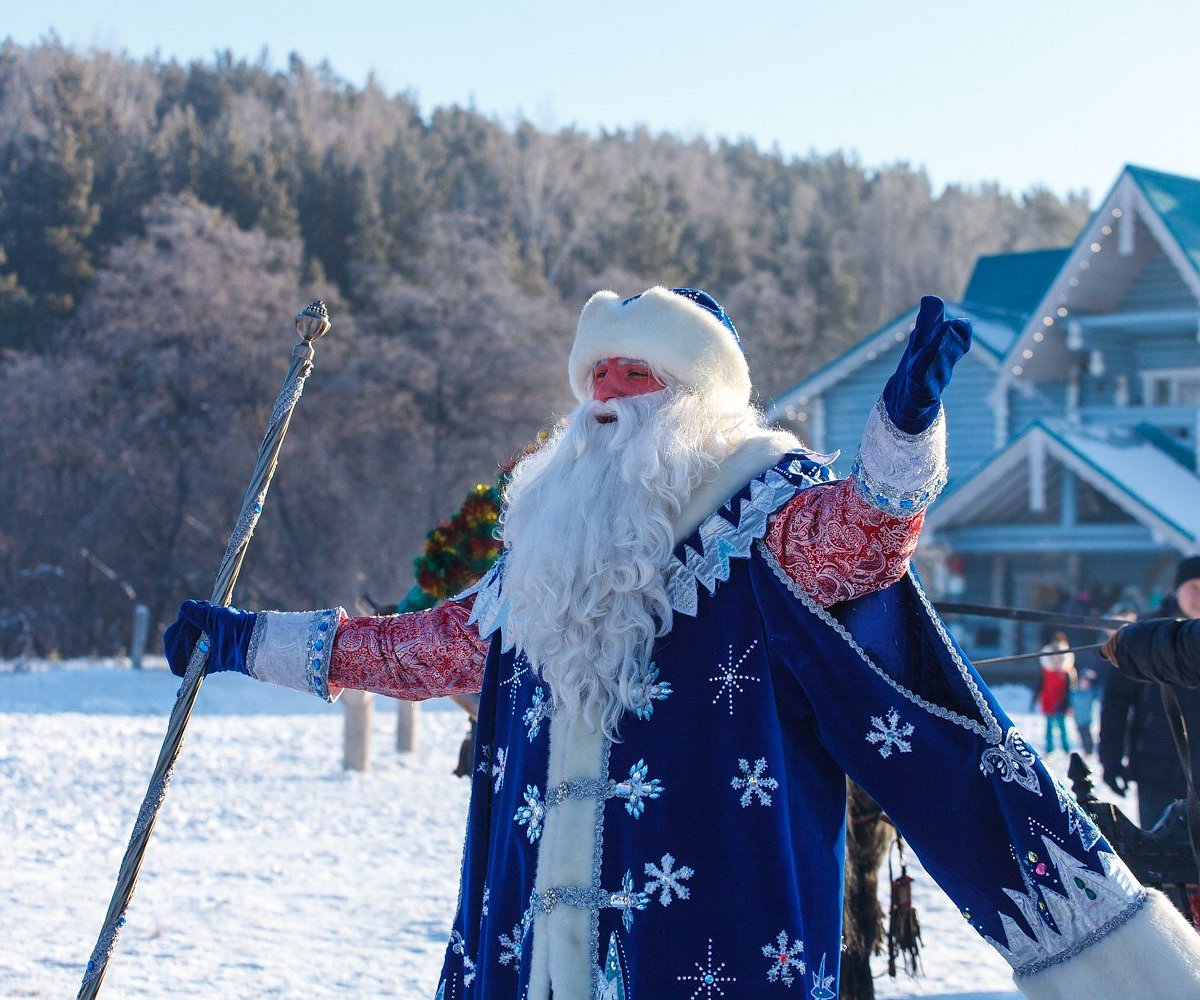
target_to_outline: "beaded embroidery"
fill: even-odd
[[[1025,891],[1005,889],[1005,893],[1016,905],[1025,927],[1004,912],[999,915],[1006,943],[986,938],[1009,963],[1017,977],[1032,975],[1073,957],[1127,921],[1140,910],[1148,896],[1120,859],[1106,851],[1096,852],[1104,872],[1099,874],[1068,853],[1050,838],[1043,836],[1041,840],[1053,874],[1062,892],[1043,884],[1034,885],[1027,877]]]
[[[732,717],[734,713],[734,692],[743,693],[742,681],[761,682],[759,677],[737,672],[751,652],[759,644],[756,638],[734,663],[733,646],[729,645],[727,658],[724,668],[716,675],[709,678],[710,683],[720,682],[720,686],[711,703],[715,705],[726,695],[728,699],[728,714]]]
[[[658,892],[658,902],[665,907],[670,905],[674,898],[685,900],[690,897],[690,889],[681,883],[695,875],[695,870],[688,866],[681,866],[675,869],[676,859],[667,852],[657,864],[650,862],[645,863],[643,872],[651,878],[643,888],[644,893],[651,898]]]
[[[527,785],[524,795],[524,804],[518,808],[513,818],[520,826],[526,826],[526,835],[531,844],[535,843],[541,835],[546,812],[546,806],[542,801],[539,789],[533,785]]]
[[[789,936],[786,930],[781,930],[774,943],[769,943],[762,946],[762,954],[773,961],[766,976],[769,982],[781,981],[786,987],[791,987],[797,974],[802,977],[806,970],[806,965],[800,956],[803,952],[803,942],[798,938],[792,938],[789,946]]]
[[[747,759],[739,759],[738,764],[742,774],[731,779],[731,787],[736,790],[744,789],[740,802],[743,808],[748,807],[754,799],[764,806],[771,806],[772,798],[769,792],[777,789],[779,784],[777,780],[765,774],[767,759],[759,757],[754,763],[753,770]]]
[[[697,983],[689,1000],[700,1000],[703,993],[703,1000],[713,1000],[713,996],[724,997],[726,993],[720,984],[738,981],[735,976],[721,975],[727,964],[723,961],[714,966],[713,953],[713,943],[710,937],[707,944],[707,953],[704,965],[698,962],[694,963],[696,970],[696,975],[677,976],[675,981],[687,983]]]
[[[636,717],[643,721],[649,720],[653,714],[655,701],[664,701],[674,692],[669,682],[658,680],[660,672],[659,668],[652,662],[649,666],[647,673],[642,680],[634,699],[635,703],[639,706],[635,711]]]
[[[867,742],[876,745],[880,756],[885,759],[889,758],[893,752],[908,753],[913,749],[908,739],[914,733],[914,726],[909,723],[902,723],[897,709],[891,707],[884,718],[872,716],[870,720],[873,728],[866,735]]]
[[[531,742],[538,736],[543,721],[549,717],[552,712],[552,701],[546,696],[546,690],[539,684],[533,692],[531,706],[523,713],[522,720],[527,729],[527,737]]]

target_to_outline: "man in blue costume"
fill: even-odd
[[[841,482],[791,435],[765,428],[750,404],[750,379],[735,327],[713,298],[697,290],[655,288],[629,299],[598,292],[584,308],[567,369],[579,405],[562,431],[515,468],[502,515],[503,556],[473,590],[434,610],[379,618],[346,618],[341,610],[253,614],[187,601],[166,640],[176,670],[203,629],[214,644],[209,670],[231,669],[330,698],[349,686],[411,699],[481,690],[477,752],[459,901],[437,995],[444,1000],[800,996],[832,1000],[838,989],[846,774],[879,800],[968,921],[1006,957],[1025,996],[1039,998],[1200,997],[1200,940],[1164,898],[1141,887],[1012,726],[936,615],[908,567],[926,507],[945,483],[945,422],[939,398],[971,337],[968,323],[946,319],[940,299],[924,298],[909,344],[868,420],[852,475]]]

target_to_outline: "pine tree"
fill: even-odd
[[[0,244],[7,248],[9,276],[14,275],[26,294],[23,306],[12,303],[0,317],[4,324],[0,334],[6,346],[43,347],[55,321],[71,313],[94,268],[95,250],[91,238],[102,213],[94,197],[94,165],[87,142],[89,116],[93,113],[86,103],[81,66],[72,59],[52,79],[49,92],[38,100],[37,112],[43,129],[12,138],[5,149],[0,167],[0,190],[4,191],[0,217]]]

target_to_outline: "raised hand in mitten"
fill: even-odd
[[[202,633],[207,634],[210,645],[205,674],[232,670],[248,675],[247,658],[251,638],[257,614],[203,601],[187,600],[181,605],[177,620],[164,632],[164,648],[172,673],[184,677],[191,654]]]
[[[923,296],[916,323],[896,370],[885,385],[882,398],[890,420],[900,430],[909,434],[919,434],[933,424],[938,412],[941,395],[949,384],[954,366],[970,347],[972,332],[971,321],[964,319],[946,320],[944,301],[934,296]]]

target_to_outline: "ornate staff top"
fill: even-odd
[[[311,343],[329,331],[331,324],[328,318],[328,310],[323,300],[318,299],[313,301],[296,315],[296,327],[299,335],[306,343]]]

